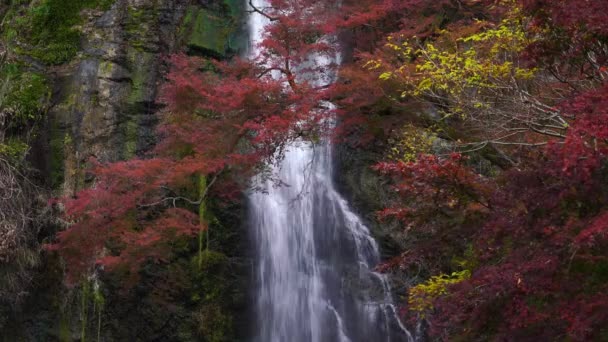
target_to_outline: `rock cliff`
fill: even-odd
[[[86,172],[87,163],[92,157],[106,163],[144,155],[155,143],[155,126],[161,105],[158,100],[158,91],[166,68],[165,57],[173,53],[185,53],[220,59],[241,53],[247,46],[243,1],[237,0],[43,0],[39,1],[5,1],[0,4],[0,15],[3,19],[0,48],[2,88],[0,92],[0,149],[15,149],[25,143],[24,154],[43,197],[71,195],[92,181]],[[239,229],[238,214],[226,214],[218,210],[216,215],[215,251],[205,254],[201,269],[192,268],[192,241],[182,241],[169,265],[149,265],[143,270],[140,283],[126,294],[121,292],[116,279],[89,279],[82,288],[68,289],[62,285],[61,262],[45,255],[38,261],[40,244],[62,228],[58,222],[38,222],[28,225],[31,234],[18,246],[33,256],[31,262],[16,270],[13,264],[0,262],[0,271],[9,278],[24,273],[29,274],[20,285],[22,294],[19,303],[12,303],[0,311],[0,340],[48,341],[99,340],[192,341],[199,340],[220,341],[237,339],[239,323],[233,312],[242,311],[244,280],[227,272],[235,267],[228,259],[240,256],[223,252],[241,250],[233,247],[244,242],[232,232]],[[9,304],[7,298],[16,294],[0,292],[0,302]],[[210,280],[205,272],[211,270],[214,278]],[[231,211],[238,213],[241,207],[235,206]]]

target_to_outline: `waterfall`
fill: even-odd
[[[412,337],[399,320],[391,296],[386,277],[373,271],[373,267],[379,262],[378,246],[361,220],[349,207],[348,203],[336,190],[333,182],[332,147],[329,141],[314,145],[304,141],[296,141],[289,145],[280,164],[273,166],[273,171],[285,185],[278,187],[271,181],[259,179],[259,185],[266,191],[250,193],[250,222],[254,247],[256,252],[254,297],[255,307],[254,342],[302,342],[413,341]],[[256,44],[261,38],[261,31],[268,21],[260,14],[252,13],[250,17],[252,55],[256,53]],[[264,8],[265,2],[258,0],[257,4]],[[319,59],[318,63],[327,62]]]

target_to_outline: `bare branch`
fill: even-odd
[[[270,16],[263,10],[258,8],[253,4],[253,0],[249,0],[248,3],[251,9],[252,10],[248,10],[245,12],[252,13],[257,13],[265,17],[269,20],[271,21],[275,21],[279,20],[278,18]]]
[[[143,208],[157,206],[169,201],[172,202],[173,207],[176,207],[177,201],[183,201],[195,205],[200,205],[207,197],[209,191],[223,171],[223,170],[214,175],[212,179],[208,184],[205,189],[201,192],[198,199],[194,200],[186,197],[180,196],[170,196],[164,197],[160,200],[152,203],[143,204],[139,204],[138,207]],[[173,190],[167,187],[163,186],[161,188],[168,191],[173,192]]]

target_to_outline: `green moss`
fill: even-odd
[[[230,13],[231,18],[236,21],[238,19],[243,16],[244,12],[244,2],[240,0],[224,0],[223,2],[224,6],[228,8],[228,13]]]
[[[86,340],[86,336],[88,316],[88,300],[90,296],[90,285],[88,281],[84,281],[82,285],[81,290],[81,317],[80,315],[81,322],[80,341],[85,342]]]
[[[208,276],[212,274],[221,274],[224,269],[228,264],[228,257],[224,254],[216,251],[206,250],[201,253],[200,258],[201,269],[201,273],[205,274]]]
[[[101,61],[98,68],[100,72],[100,73],[106,77],[111,77],[116,67],[116,63],[115,63],[111,61]]]
[[[222,302],[222,298],[224,298],[229,285],[226,279],[226,272],[229,261],[226,255],[216,251],[204,250],[193,258],[192,263],[194,279],[197,279],[197,287],[193,293],[197,297],[192,299],[196,301],[203,300],[204,303]]]
[[[18,39],[22,44],[14,50],[18,53],[29,55],[37,58],[47,64],[53,65],[65,63],[73,58],[79,50],[81,34],[75,27],[83,21],[79,13],[84,9],[89,8],[107,9],[113,4],[115,0],[76,0],[72,1],[58,0],[43,0],[35,3],[19,14],[15,11],[12,16],[13,20],[9,20],[5,25],[15,27],[5,32],[4,39]]]
[[[60,336],[63,329],[68,333],[68,337],[65,341],[73,341],[69,336],[73,334],[70,332],[71,328],[77,329],[80,336],[79,341],[84,342],[88,340],[92,340],[101,341],[101,327],[103,310],[105,306],[105,299],[102,293],[100,282],[95,278],[83,279],[80,285],[78,296],[74,298],[73,306],[70,305],[66,308],[69,313],[71,309],[78,309],[79,326],[71,324],[65,317],[73,317],[69,314],[62,313],[60,321]],[[65,328],[62,327],[66,324]]]
[[[128,59],[132,67],[131,74],[132,83],[131,92],[127,100],[129,104],[134,104],[144,102],[146,101],[146,90],[150,88],[146,85],[153,82],[151,78],[154,73],[152,72],[151,68],[155,66],[154,60],[157,56],[154,54],[145,52],[134,49],[130,49],[128,52]]]
[[[230,296],[233,289],[233,285],[229,280],[229,259],[225,254],[215,251],[205,250],[194,259],[194,274],[198,281],[192,297],[193,302],[200,302],[199,308],[193,315],[196,330],[201,337],[206,341],[232,341],[233,333],[233,319],[228,306],[231,300]]]
[[[232,330],[233,324],[232,317],[224,312],[220,306],[211,304],[203,306],[195,315],[195,317],[198,326],[199,334],[204,337],[205,341],[214,342],[232,341]]]
[[[145,49],[149,35],[151,25],[158,21],[159,14],[159,10],[156,3],[146,4],[146,7],[136,7],[128,6],[128,17],[126,23],[125,29],[129,36],[129,45],[139,51],[145,51]]]
[[[50,158],[49,162],[50,168],[50,177],[49,182],[52,189],[57,189],[62,185],[64,180],[65,158],[65,139],[64,130],[60,129],[59,124],[53,119],[50,129],[50,141],[49,145],[50,149]]]
[[[182,27],[180,30],[185,37],[186,43],[191,52],[196,52],[220,58],[225,56],[229,47],[229,39],[230,35],[234,29],[234,25],[229,18],[214,15],[213,13],[205,9],[194,6],[190,6],[187,11],[183,21]]]
[[[131,19],[129,24],[127,27],[127,31],[131,33],[136,31],[138,27],[137,24],[136,26],[137,21],[141,21],[145,13],[145,9],[129,6],[128,9],[129,18]]]
[[[97,341],[101,341],[101,330],[102,314],[104,309],[105,303],[105,298],[102,293],[100,287],[98,283],[94,283],[92,295],[93,307],[94,314],[95,312],[97,316]]]
[[[65,314],[62,314],[59,323],[59,332],[58,337],[60,342],[68,342],[72,341],[70,327],[71,325],[68,318],[67,318]]]
[[[197,7],[195,6],[190,6],[187,10],[180,26],[178,29],[178,36],[182,38],[182,39],[187,38],[187,36],[194,20],[195,15],[197,11]]]
[[[138,132],[139,124],[134,120],[129,120],[124,126],[125,133],[124,152],[123,156],[125,159],[129,159],[135,156],[137,150],[138,136]]]
[[[140,124],[139,119],[141,114],[146,111],[146,107],[151,100],[151,96],[148,92],[155,87],[153,85],[155,74],[153,68],[156,66],[154,54],[138,50],[132,47],[128,51],[128,59],[131,66],[131,87],[130,92],[127,98],[127,104],[128,112],[127,121],[121,126],[124,138],[122,159],[128,159],[135,156],[140,140]],[[103,65],[100,67],[110,68]]]
[[[51,94],[51,90],[45,76],[41,74],[29,72],[22,72],[20,67],[14,64],[7,64],[0,69],[0,77],[2,77],[2,86],[3,90],[0,96],[0,110],[7,111],[10,115],[8,127],[14,129],[29,125],[41,118],[44,111],[48,104]]]

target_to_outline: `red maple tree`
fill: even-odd
[[[170,70],[161,91],[160,100],[165,105],[158,128],[159,142],[148,157],[113,163],[92,162],[91,172],[96,176],[94,182],[74,196],[60,199],[71,226],[58,234],[55,242],[46,246],[48,250],[59,252],[66,264],[66,279],[69,284],[75,284],[98,264],[110,270],[119,265],[127,265],[135,275],[140,264],[147,260],[162,262],[170,252],[168,243],[177,236],[195,234],[207,229],[205,220],[197,213],[211,193],[221,197],[223,190],[233,192],[235,181],[242,189],[248,186],[247,179],[265,169],[258,166],[279,160],[286,143],[298,139],[315,138],[325,133],[333,109],[322,102],[327,99],[326,86],[337,65],[334,60],[336,46],[329,36],[325,26],[337,12],[328,10],[328,3],[312,1],[271,1],[269,7],[252,9],[253,15],[262,15],[268,19],[256,56],[249,60],[217,61],[179,54],[169,57]],[[324,57],[327,63],[313,63]]]

